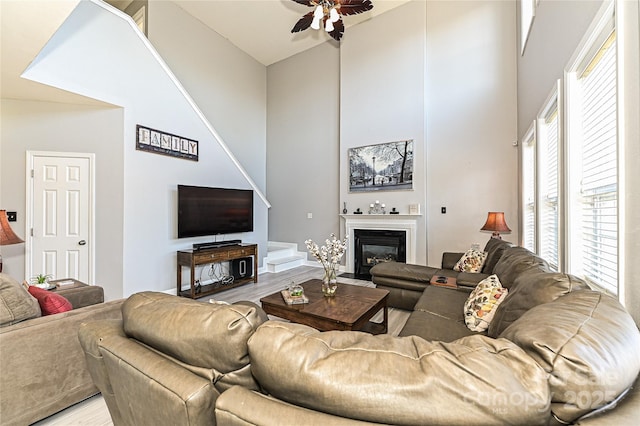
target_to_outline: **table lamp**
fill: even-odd
[[[488,216],[486,222],[480,230],[487,231],[492,231],[492,238],[501,239],[500,232],[511,232],[505,221],[504,216],[504,212],[488,212]]]
[[[0,245],[7,245],[16,244],[25,242],[21,239],[14,233],[9,224],[7,215],[5,210],[0,210]],[[2,272],[2,257],[0,253],[0,272]]]

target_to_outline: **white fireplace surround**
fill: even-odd
[[[355,266],[354,255],[354,230],[358,229],[365,230],[380,230],[405,231],[406,237],[406,263],[416,263],[417,237],[417,225],[420,215],[416,215],[364,214],[360,215],[348,214],[339,215],[345,220],[345,232],[348,237],[348,248],[346,256],[345,272],[354,273]]]

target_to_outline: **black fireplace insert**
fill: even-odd
[[[355,278],[367,280],[371,278],[369,271],[372,267],[381,262],[387,262],[392,261],[406,263],[406,231],[358,229],[354,229],[354,272]]]

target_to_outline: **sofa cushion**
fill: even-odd
[[[487,256],[487,253],[473,248],[466,251],[454,266],[452,270],[459,272],[469,272],[474,273],[481,272],[483,266]]]
[[[428,286],[424,291],[422,295],[414,307],[414,311],[419,311],[430,312],[440,317],[464,324],[463,306],[469,295],[469,291],[464,289],[454,289],[437,286]]]
[[[228,381],[227,385],[238,384],[247,385],[249,357],[247,347],[247,340],[259,325],[268,319],[262,308],[252,303],[225,305],[213,304],[156,292],[142,292],[130,296],[125,302],[122,309],[124,330],[127,336],[132,337],[141,342],[188,365],[213,370],[217,381]],[[192,328],[189,324],[197,324]]]
[[[451,342],[464,337],[477,334],[484,334],[471,331],[465,324],[463,319],[454,320],[440,316],[433,312],[416,310],[418,311],[412,311],[398,336],[417,336],[430,341],[434,341]],[[459,313],[462,310],[458,309]]]
[[[61,295],[40,288],[35,286],[29,286],[28,291],[38,302],[43,316],[55,314],[69,311],[73,309],[71,302]]]
[[[41,316],[41,311],[37,300],[29,294],[25,288],[19,283],[8,275],[0,272],[0,327],[4,327],[29,319]]]
[[[409,264],[397,262],[383,262],[377,264],[370,269],[370,273],[374,278],[381,277],[390,278],[399,282],[406,281],[418,283],[428,284],[431,277],[435,274],[438,269],[437,268],[427,267],[420,265]]]
[[[488,336],[496,337],[525,312],[534,307],[541,304],[551,302],[559,297],[576,290],[588,289],[587,283],[570,274],[533,271],[528,273],[523,273],[517,278],[509,291],[509,295],[497,309],[495,315],[488,328]]]
[[[526,271],[536,269],[545,272],[549,271],[548,263],[528,250],[522,247],[508,247],[503,253],[495,267],[494,272],[499,278],[503,287],[510,288],[513,284],[517,277]]]
[[[269,394],[290,403],[343,417],[378,423],[403,425],[430,424],[468,424],[470,418],[474,424],[544,424],[549,415],[549,394],[546,372],[514,344],[506,340],[489,339],[484,336],[469,336],[452,343],[430,342],[415,336],[399,338],[388,335],[373,336],[362,332],[337,331],[321,332],[303,325],[270,320],[258,328],[249,341],[252,373]],[[514,394],[520,403],[514,402]]]
[[[495,238],[490,238],[485,247],[483,251],[487,252],[487,257],[483,266],[482,273],[490,275],[494,273],[495,266],[500,259],[502,255],[506,249],[513,246],[513,244],[504,240]]]
[[[497,276],[494,274],[479,283],[475,289],[473,290],[464,304],[464,316],[466,326],[472,331],[481,332],[486,330],[495,314],[497,308],[507,296],[508,290],[502,287]]]
[[[551,410],[565,425],[582,416],[607,404],[631,387],[640,370],[640,333],[632,318],[614,297],[590,290],[574,291],[551,302],[539,305],[526,312],[499,336],[515,343],[522,348],[550,374],[549,383],[552,397]]]
[[[480,282],[490,276],[483,273],[478,273],[460,272],[456,278],[458,287],[459,286],[474,288]]]

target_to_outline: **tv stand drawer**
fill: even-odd
[[[209,263],[212,263],[229,260],[228,252],[224,251],[217,252],[211,251],[211,252],[207,251],[202,253],[194,254],[194,263],[197,265]]]
[[[256,248],[254,247],[232,247],[234,248],[229,248],[228,253],[230,259],[233,258],[244,257],[252,255],[256,255]]]

